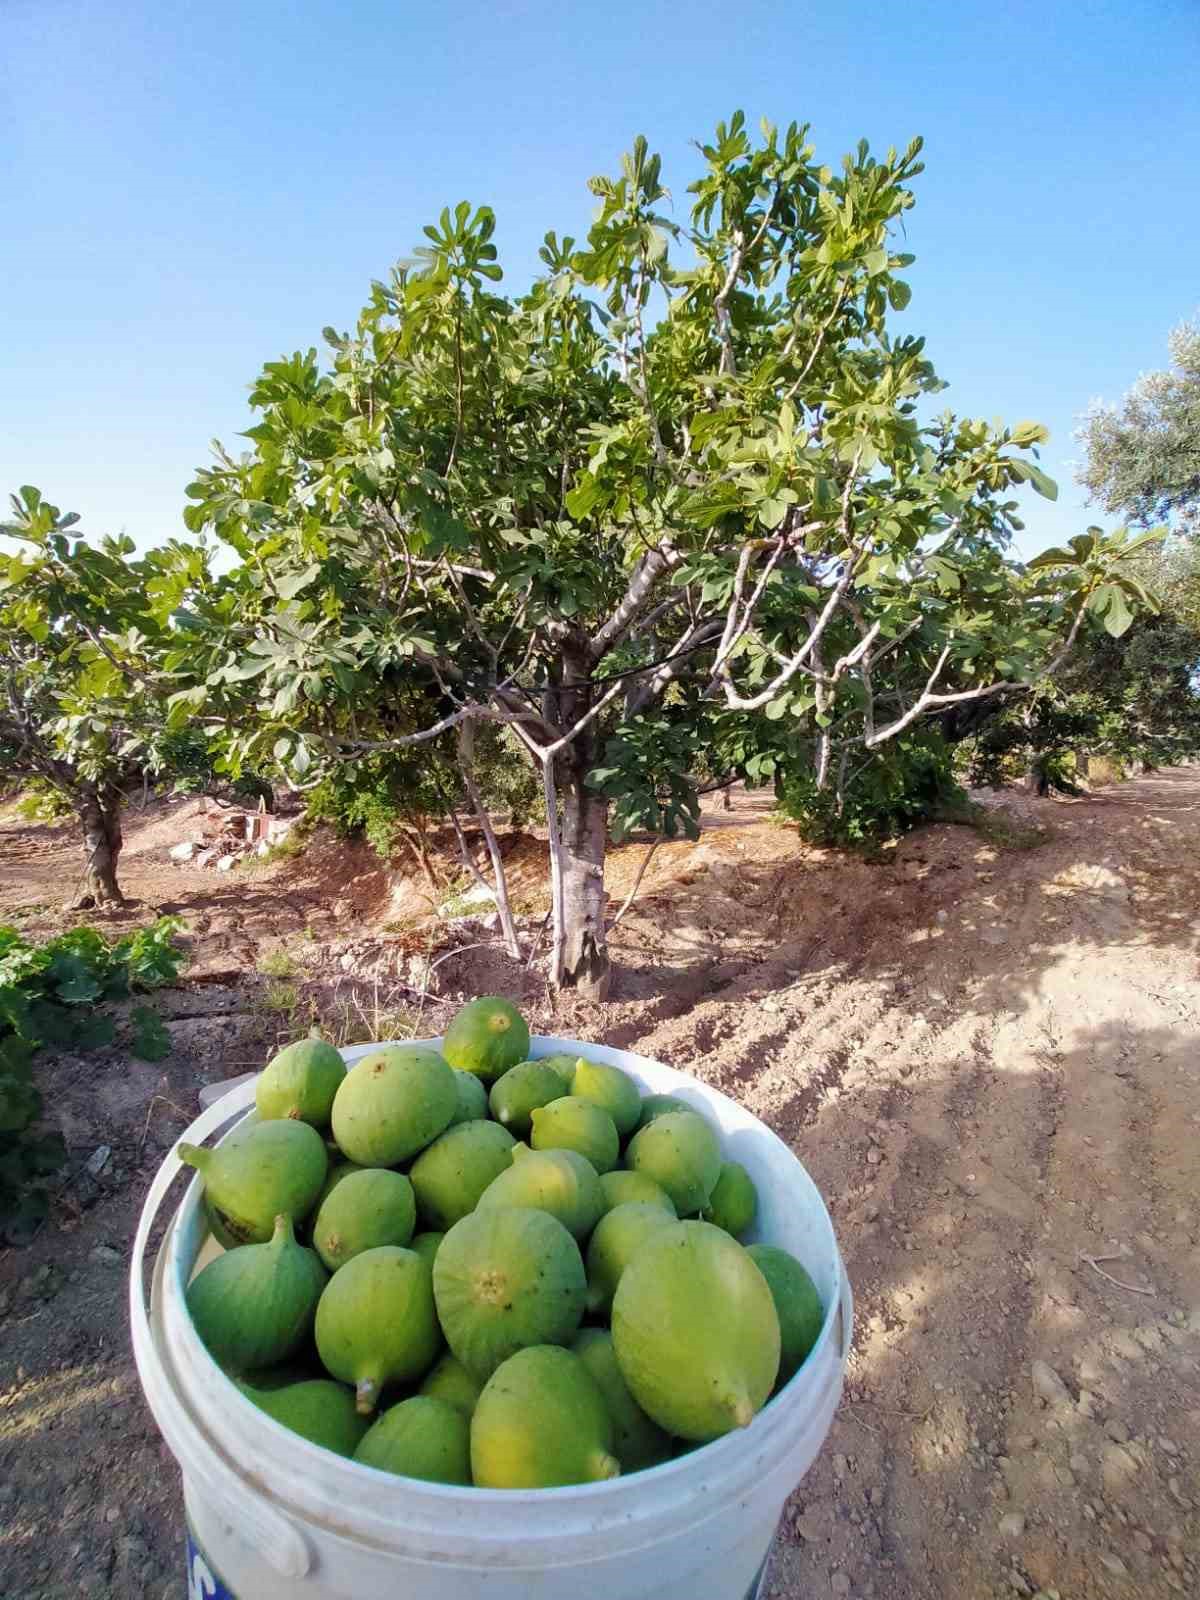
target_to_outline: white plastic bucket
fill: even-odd
[[[189,1600],[580,1600],[750,1600],[757,1594],[783,1503],[819,1453],[841,1395],[852,1324],[851,1296],[828,1212],[806,1171],[778,1137],[734,1101],[689,1077],[645,1058],[608,1047],[542,1036],[533,1041],[532,1055],[579,1050],[631,1072],[645,1092],[670,1093],[692,1103],[720,1127],[725,1153],[748,1168],[759,1193],[755,1238],[781,1244],[806,1264],[827,1307],[823,1330],[805,1365],[748,1427],[663,1466],[607,1482],[532,1492],[465,1489],[395,1477],[321,1450],[282,1427],[246,1400],[201,1346],[185,1307],[185,1289],[208,1236],[196,1177],[167,1228],[154,1268],[148,1309],[143,1261],[154,1220],[182,1164],[173,1152],[157,1174],[143,1209],[132,1257],[131,1314],[134,1353],[149,1406],[182,1471],[188,1522]],[[198,1143],[253,1107],[254,1083],[233,1090],[192,1124],[184,1137]],[[350,1063],[378,1046],[366,1045],[343,1052]]]

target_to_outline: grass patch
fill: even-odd
[[[285,979],[297,976],[299,969],[297,963],[289,953],[280,947],[261,954],[258,963],[258,972],[264,976],[277,979]]]
[[[295,982],[275,981],[268,985],[263,994],[263,1005],[271,1012],[293,1015],[298,1011],[301,1000],[301,993]]]

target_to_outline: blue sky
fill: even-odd
[[[954,409],[977,416],[1040,419],[1053,430],[1043,463],[1061,485],[1056,507],[1031,496],[1027,551],[1067,536],[1095,517],[1072,482],[1073,426],[1092,397],[1117,398],[1142,370],[1165,364],[1167,329],[1200,309],[1200,7],[1195,0],[992,4],[679,1],[565,5],[467,1],[440,7],[381,0],[4,0],[0,8],[0,178],[6,233],[0,319],[0,490],[31,481],[95,532],[126,529],[144,544],[179,533],[184,487],[216,435],[232,445],[247,422],[246,387],[265,359],[317,342],[323,324],[349,325],[374,278],[419,240],[421,225],[460,197],[494,206],[508,285],[519,288],[532,272],[543,231],[583,232],[591,209],[585,178],[609,169],[639,130],[659,149],[680,205],[695,168],[687,145],[732,111],[810,122],[821,158],[833,162],[862,136],[881,149],[924,134],[927,164],[907,226],[914,297],[905,322],[925,334]]]

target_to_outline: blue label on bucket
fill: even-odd
[[[189,1528],[187,1536],[187,1600],[237,1600],[236,1596],[214,1575],[206,1557],[196,1544]]]

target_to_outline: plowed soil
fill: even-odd
[[[614,997],[603,1007],[547,998],[543,981],[489,948],[447,960],[429,1032],[464,993],[486,989],[520,996],[534,1028],[620,1044],[693,1072],[743,1101],[791,1144],[828,1199],[856,1295],[856,1328],[846,1399],[824,1452],[787,1507],[765,1589],[776,1599],[981,1600],[1022,1594],[1093,1600],[1200,1594],[1200,971],[1200,769],[1144,777],[1077,803],[1019,801],[1020,847],[949,826],[918,831],[876,863],[805,848],[751,796],[708,812],[700,843],[661,846],[615,936]],[[0,1256],[0,1598],[13,1600],[89,1595],[182,1600],[178,1479],[138,1395],[125,1329],[123,1266],[142,1193],[205,1081],[253,1062],[266,1034],[236,969],[251,970],[263,946],[311,929],[318,941],[346,930],[327,908],[339,894],[363,923],[385,916],[389,890],[364,854],[290,863],[241,885],[167,863],[168,832],[141,855],[133,822],[125,879],[143,907],[176,906],[189,917],[203,984],[174,993],[176,1053],[156,1069],[122,1056],[54,1065],[54,1096],[75,1150],[111,1143],[114,1166],[26,1250]],[[75,845],[61,829],[0,831],[1,909],[62,899]],[[614,906],[623,900],[646,850],[634,844],[614,854],[608,881]],[[535,915],[541,849],[528,839],[514,853]],[[26,926],[54,917],[26,909]]]

